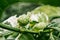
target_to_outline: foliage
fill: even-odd
[[[12,27],[11,25],[7,23],[7,24],[5,23],[5,24],[2,24],[0,23],[0,26],[1,28],[4,28],[4,29],[1,29],[1,33],[0,33],[1,35],[0,35],[0,38],[1,40],[60,40],[60,23],[56,22],[58,20],[54,21],[55,19],[52,20],[51,22],[50,19],[51,19],[51,17],[56,17],[56,16],[60,16],[59,12],[60,12],[60,7],[54,7],[55,6],[43,5],[43,6],[37,7],[37,5],[34,4],[35,6],[32,7],[35,7],[33,8],[31,7],[32,9],[30,11],[28,10],[29,12],[26,11],[25,13],[27,13],[27,14],[23,14],[17,17],[17,23],[19,24],[16,27]],[[10,9],[8,8],[10,12],[12,10],[14,9],[15,10],[15,8],[14,8],[15,5],[14,6],[12,6],[12,9]],[[16,14],[18,12],[19,13],[19,11],[18,11],[19,8],[16,8],[17,11]],[[9,13],[9,12],[6,12],[7,10],[5,12],[2,13]],[[32,4],[27,4],[31,6]],[[13,12],[12,15],[14,14],[15,11]],[[21,13],[23,13],[24,10]],[[8,16],[5,16],[5,17],[8,17]],[[8,29],[8,30],[5,30],[5,29]],[[22,6],[20,6],[21,8]],[[34,8],[36,8],[35,10]],[[33,11],[32,9],[34,9]],[[22,23],[23,25],[21,25]],[[26,5],[27,6],[27,5]],[[24,8],[24,7],[23,7]],[[37,8],[36,7],[37,7]],[[19,14],[18,14],[19,15]],[[11,16],[11,15],[10,15]],[[35,18],[34,17],[35,17]],[[6,18],[7,19],[7,18]],[[3,19],[4,20],[4,19]],[[18,27],[19,26],[19,27]],[[17,28],[16,28],[17,27]],[[3,33],[4,32],[4,33]]]

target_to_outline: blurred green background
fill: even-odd
[[[32,8],[32,9],[30,9],[30,10],[34,9],[36,7],[42,4],[48,4],[48,5],[52,5],[52,6],[60,6],[60,0],[0,0],[0,23],[1,21],[5,20],[2,18],[2,16],[5,16],[3,15],[3,12],[8,6],[18,2],[26,2],[26,3],[33,3],[32,6],[30,5],[29,6],[24,6],[27,7],[25,8],[26,9],[26,8]],[[23,9],[21,13],[24,11]],[[34,6],[33,8],[31,7]],[[11,11],[10,9],[9,11]],[[24,8],[24,7],[23,8]],[[15,9],[14,9],[15,10]],[[29,10],[28,10],[29,11]],[[27,11],[26,11],[27,12]],[[25,13],[25,12],[24,13]],[[11,16],[11,15],[10,16]]]

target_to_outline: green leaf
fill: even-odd
[[[60,38],[59,37],[54,35],[55,40],[60,40]]]
[[[19,39],[20,40],[35,40],[33,36],[31,34],[27,33],[26,34],[22,34]]]
[[[38,7],[31,12],[36,13],[43,13],[47,15],[45,16],[48,16],[50,21],[51,17],[58,16],[60,16],[60,7],[56,7],[48,5],[45,5],[43,6]]]
[[[49,22],[51,17],[54,17],[54,16],[60,16],[59,12],[60,10],[59,7],[54,7],[54,6],[47,5],[46,6],[44,5],[44,6],[37,7],[36,9],[33,10],[32,13],[38,14],[39,12],[41,14],[43,13],[42,18],[43,20],[42,21],[44,22],[44,21]],[[35,30],[36,31],[39,30],[40,28],[39,28],[40,26],[37,27],[37,26],[33,30]],[[49,21],[46,21],[48,19]],[[43,27],[42,30],[43,30]],[[44,14],[46,14],[44,15]],[[45,16],[45,15],[47,15]],[[46,16],[47,16],[47,17]],[[41,19],[40,20],[41,20]],[[43,26],[44,27],[44,26]]]
[[[2,36],[1,35],[0,40],[6,40],[4,36]]]
[[[8,39],[6,40],[13,40],[17,37],[19,33],[14,32],[6,38]]]
[[[55,40],[53,36],[52,31],[50,34],[50,38],[48,39],[52,40]]]
[[[15,32],[14,32],[6,38],[9,40],[10,38],[11,40],[16,38],[17,37],[19,33]]]
[[[58,27],[51,27],[51,28],[56,30],[60,32],[60,28]]]

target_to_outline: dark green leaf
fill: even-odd
[[[26,34],[22,34],[19,39],[20,40],[35,40],[33,36],[31,34],[27,33]]]

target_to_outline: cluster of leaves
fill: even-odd
[[[3,28],[5,28],[5,29],[3,29],[3,30],[0,37],[1,40],[60,40],[60,24],[58,19],[58,22],[56,22],[57,20],[52,20],[52,21],[50,21],[51,17],[56,17],[56,16],[60,16],[59,11],[60,11],[60,8],[59,7],[53,7],[54,6],[44,5],[44,6],[39,7],[30,12],[29,12],[26,14],[21,15],[18,17],[19,29],[18,28],[10,27],[5,25],[2,25],[0,24],[1,27]],[[8,30],[12,30],[12,31],[8,31]],[[5,30],[5,29],[8,29],[8,30]],[[4,31],[5,33],[3,33]],[[15,32],[12,32],[15,31]],[[30,13],[32,13],[30,14]],[[23,24],[23,25],[22,25]],[[4,30],[5,30],[5,31]],[[2,33],[3,33],[3,34]]]

